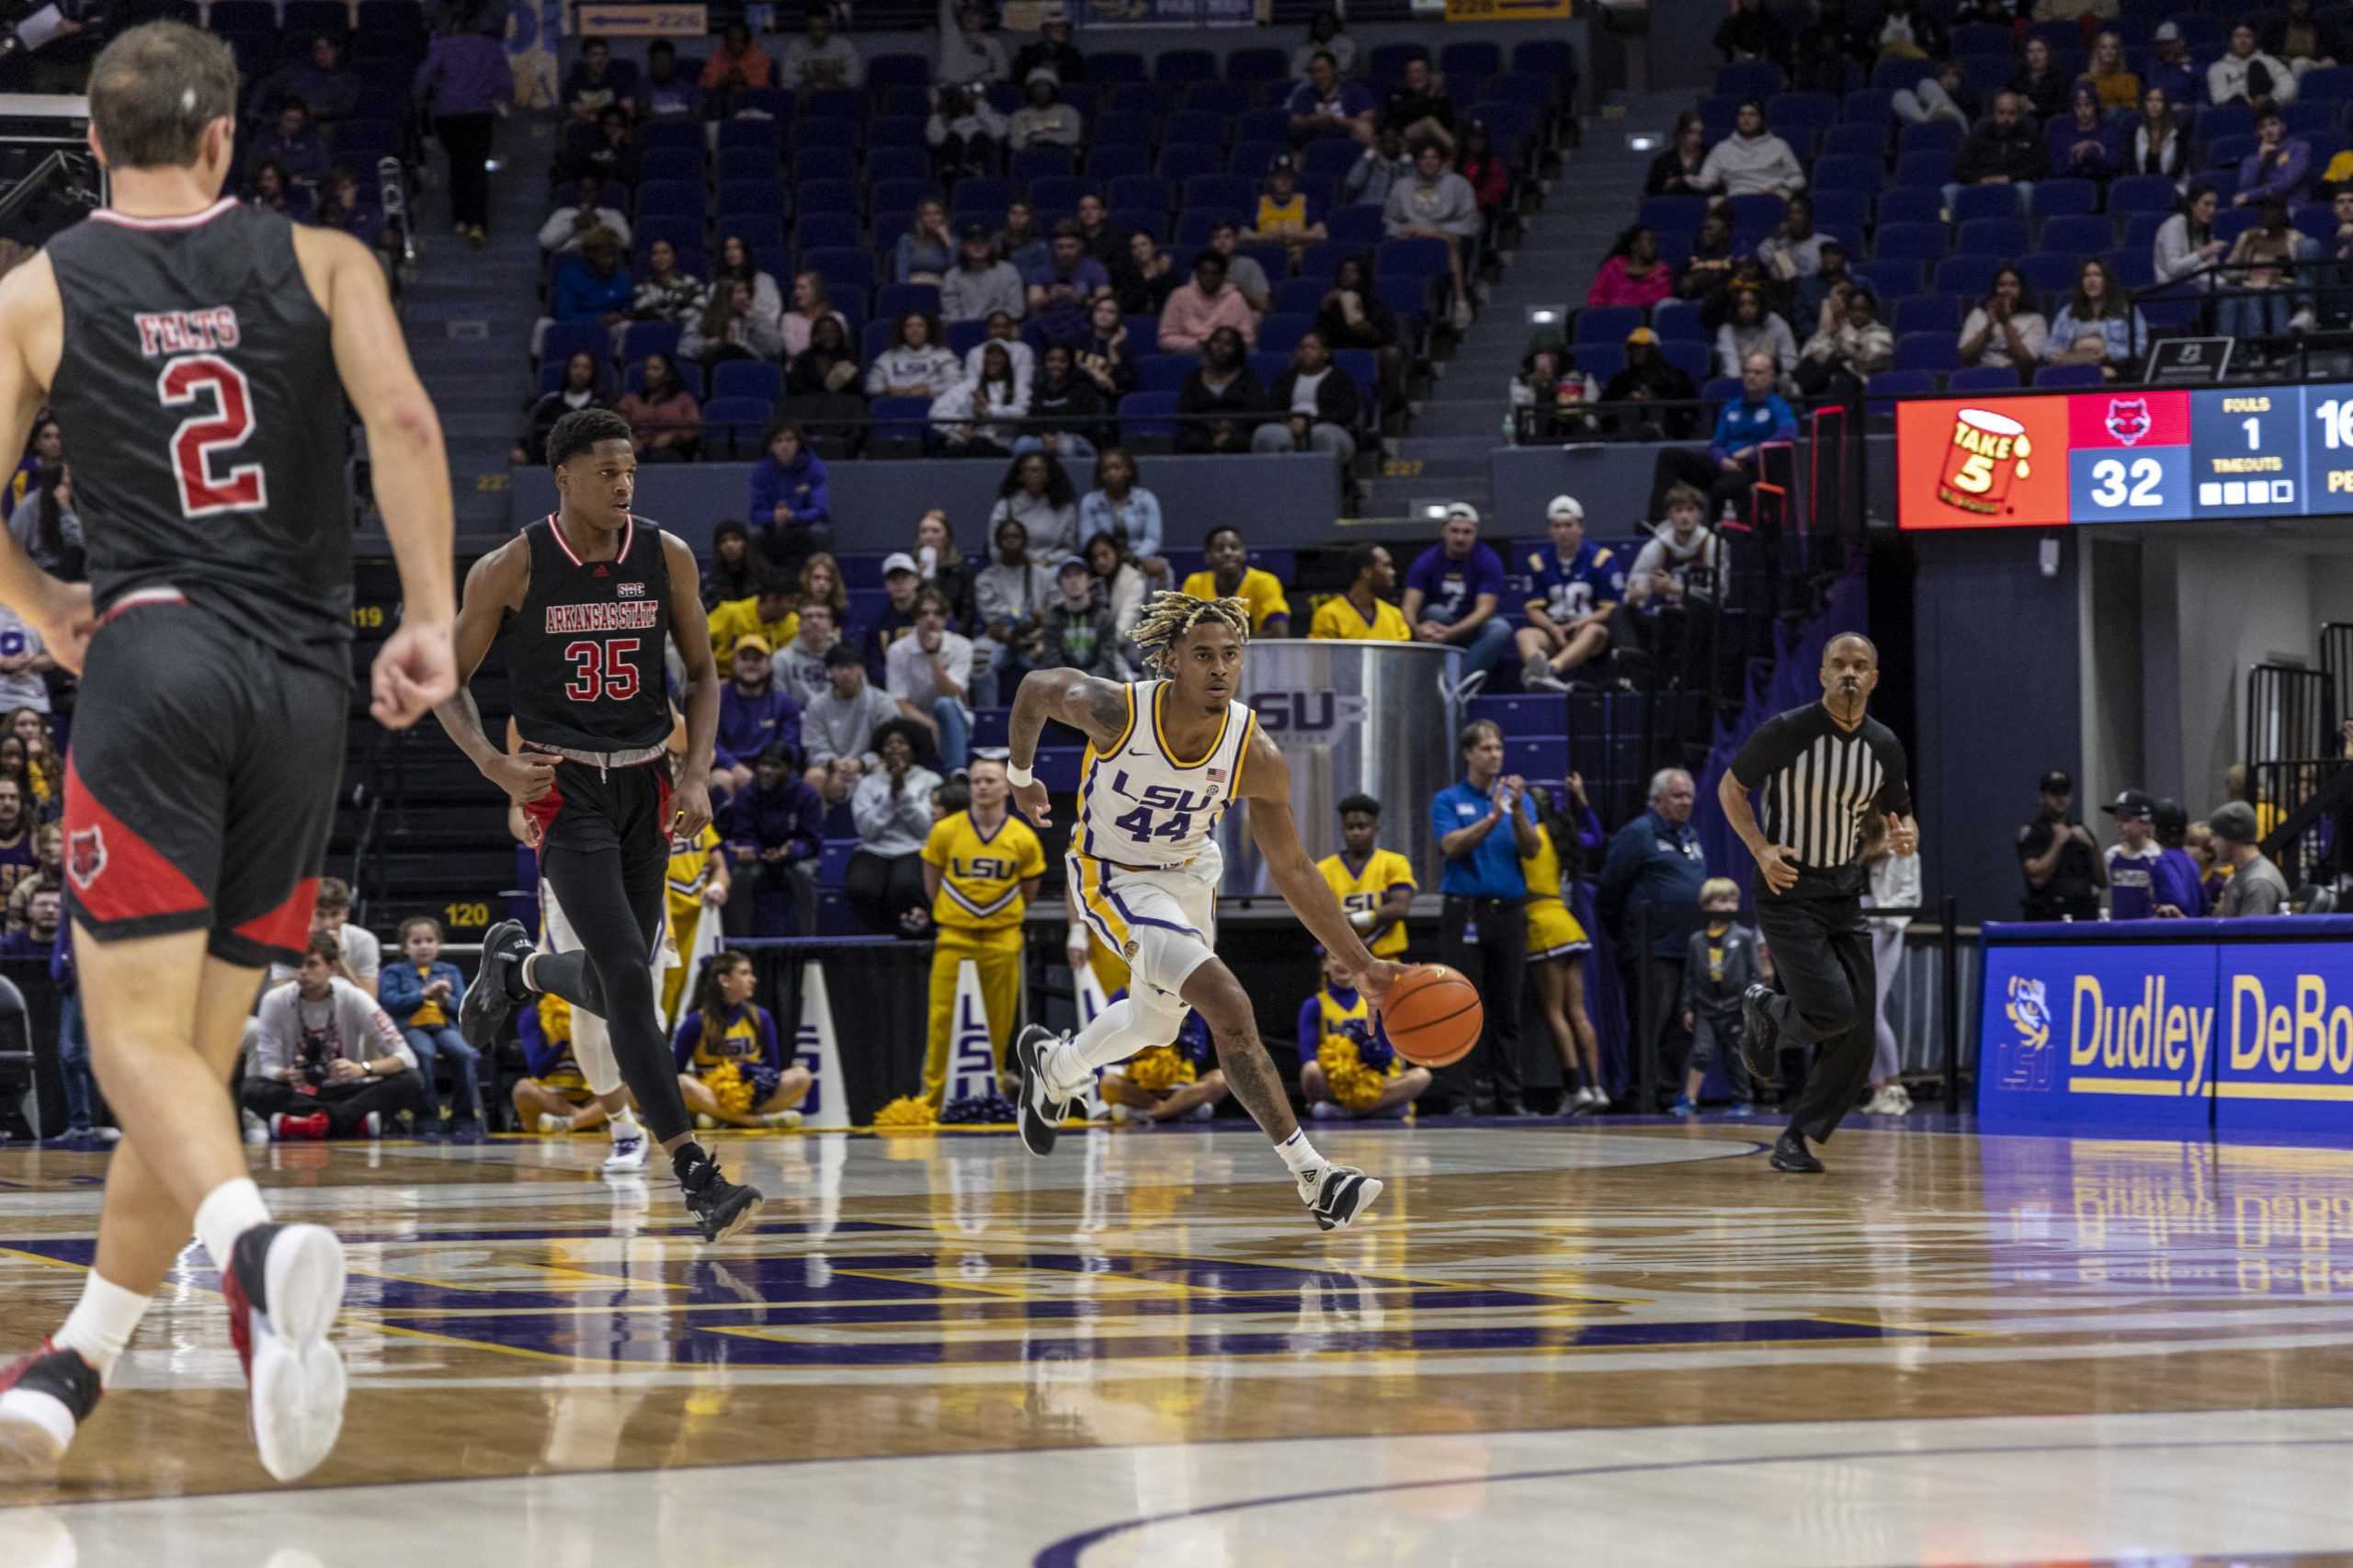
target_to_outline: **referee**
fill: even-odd
[[[1763,885],[1756,899],[1757,925],[1771,952],[1783,992],[1753,983],[1745,994],[1743,1056],[1753,1074],[1768,1079],[1780,1046],[1820,1045],[1806,1085],[1769,1157],[1774,1169],[1819,1174],[1824,1168],[1805,1140],[1826,1141],[1857,1101],[1874,1053],[1875,964],[1859,900],[1868,881],[1860,857],[1871,812],[1886,814],[1892,852],[1907,856],[1917,849],[1904,752],[1892,732],[1866,715],[1866,703],[1879,678],[1877,648],[1859,633],[1846,633],[1828,643],[1821,669],[1822,702],[1779,714],[1756,730],[1719,781],[1718,795],[1729,823],[1754,856]],[[1762,826],[1749,797],[1762,790]]]

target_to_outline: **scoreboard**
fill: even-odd
[[[1908,529],[2029,527],[2353,514],[2353,384],[2251,385],[1908,401],[1897,404],[1899,527]]]

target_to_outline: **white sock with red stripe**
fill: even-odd
[[[102,1386],[109,1383],[116,1365],[139,1326],[152,1301],[149,1296],[138,1294],[104,1279],[94,1267],[86,1276],[83,1292],[63,1326],[51,1336],[55,1346],[75,1350],[99,1375]]]

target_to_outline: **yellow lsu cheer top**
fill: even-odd
[[[666,873],[669,918],[674,926],[698,918],[710,874],[710,852],[722,845],[716,829],[707,824],[690,846],[681,848],[674,836]]]
[[[1377,848],[1369,856],[1361,869],[1351,872],[1342,853],[1325,857],[1316,866],[1344,910],[1351,914],[1377,911],[1389,889],[1401,884],[1410,889],[1418,888],[1410,862],[1399,852]],[[1387,928],[1370,948],[1375,958],[1389,959],[1404,952],[1407,944],[1404,922],[1400,921]]]
[[[983,833],[970,809],[935,823],[921,852],[923,860],[940,872],[940,890],[931,911],[935,923],[945,930],[978,933],[1017,932],[1027,906],[1020,887],[1026,880],[1041,876],[1046,865],[1040,842],[1029,824],[1008,814],[991,831]]]
[[[1549,833],[1540,824],[1536,835],[1540,844],[1536,853],[1520,859],[1527,888],[1525,909],[1528,955],[1530,960],[1546,959],[1587,949],[1591,944],[1580,923],[1568,910],[1562,895],[1562,873],[1558,856]]]
[[[1358,1053],[1375,1041],[1377,1029],[1367,997],[1361,991],[1351,989],[1337,994],[1327,987],[1321,988],[1302,1006],[1297,1024],[1302,1062],[1316,1061],[1321,1057],[1323,1047],[1336,1040],[1346,1040]],[[1386,1077],[1396,1077],[1404,1071],[1404,1062],[1393,1053],[1382,1074]]]

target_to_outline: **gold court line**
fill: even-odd
[[[2182,1097],[2187,1092],[2180,1082],[2173,1080],[2097,1077],[2071,1078],[2067,1085],[2070,1092],[2157,1097]]]

